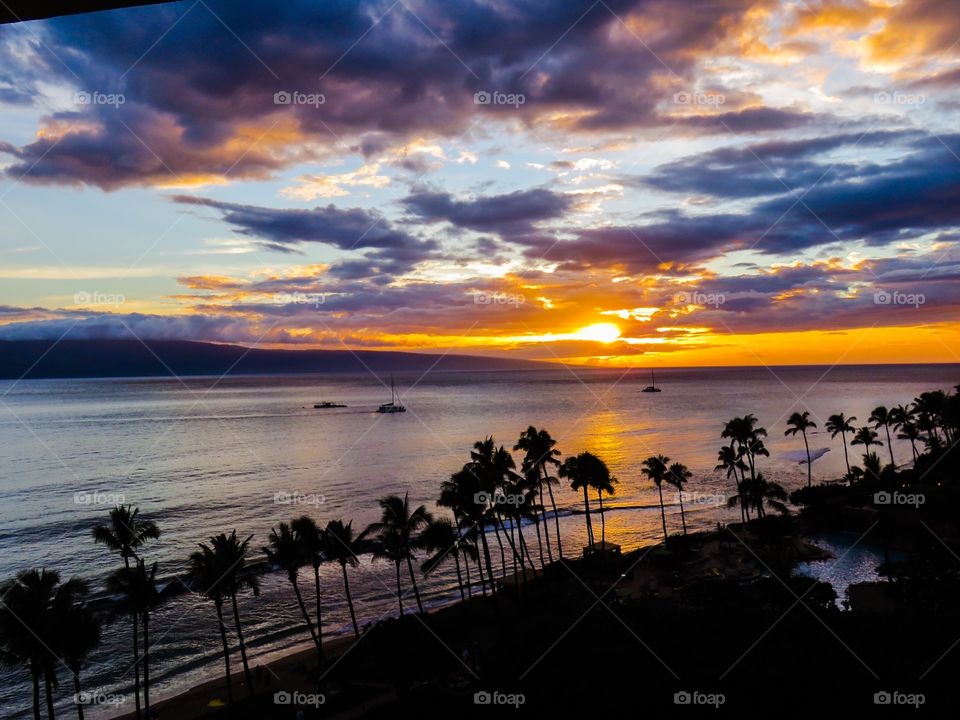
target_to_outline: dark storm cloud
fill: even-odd
[[[346,277],[364,277],[374,274],[397,274],[408,271],[419,262],[430,256],[438,247],[436,241],[420,239],[394,228],[387,219],[358,208],[340,209],[333,205],[308,209],[289,209],[271,208],[223,202],[186,195],[177,195],[172,198],[175,202],[187,205],[201,205],[221,212],[224,220],[239,233],[262,240],[267,248],[286,250],[293,249],[304,243],[322,243],[345,251],[356,250],[370,250],[363,260],[346,261],[339,266],[341,274]]]
[[[503,236],[530,233],[536,222],[561,218],[573,205],[573,197],[541,188],[491,196],[479,197],[468,200],[460,200],[446,192],[417,191],[403,200],[403,204],[414,214],[426,222],[446,221],[458,227],[483,232],[495,232]]]
[[[656,108],[689,79],[698,57],[737,32],[744,10],[757,0],[692,1],[640,41],[628,24],[636,14],[655,21],[669,6],[661,0],[609,0],[605,3],[533,0],[520,3],[458,2],[284,2],[211,0],[206,4],[182,3],[60,18],[37,24],[34,38],[17,28],[0,28],[0,44],[30,46],[34,53],[13,63],[6,91],[20,98],[38,73],[67,83],[82,92],[124,93],[123,106],[85,105],[75,114],[47,118],[67,133],[46,133],[24,146],[1,145],[0,150],[15,157],[9,173],[37,183],[88,183],[108,190],[128,185],[169,183],[172,177],[216,176],[261,177],[301,159],[345,150],[340,138],[369,153],[424,134],[455,135],[476,119],[562,117],[565,129],[588,132],[672,124]],[[747,129],[793,126],[801,120],[785,110],[728,112],[729,125]],[[523,93],[522,107],[474,104],[476,91]],[[324,93],[323,105],[275,105],[275,92]],[[685,120],[706,132],[727,132],[712,121]],[[276,138],[269,131],[278,120],[286,125]]]

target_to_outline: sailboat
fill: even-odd
[[[651,369],[651,384],[643,388],[641,392],[650,393],[658,393],[662,390],[656,386],[655,382],[655,378],[653,369]]]
[[[401,404],[399,403],[399,399],[395,392],[393,378],[391,375],[391,401],[380,405],[377,410],[378,413],[397,413],[406,412],[406,408]]]

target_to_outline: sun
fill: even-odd
[[[615,341],[620,338],[621,334],[620,328],[616,325],[612,323],[598,323],[583,327],[574,334],[575,339],[593,341],[603,343],[610,343]]]

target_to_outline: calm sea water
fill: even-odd
[[[628,549],[658,541],[660,521],[655,489],[640,476],[640,462],[650,454],[662,453],[694,470],[686,503],[688,526],[706,528],[735,515],[715,501],[730,492],[730,483],[713,471],[723,420],[752,411],[769,431],[770,458],[762,462],[767,475],[791,489],[805,482],[806,470],[791,457],[804,443],[783,435],[786,418],[795,410],[809,409],[821,428],[829,414],[842,411],[865,420],[874,405],[906,403],[925,389],[948,389],[960,381],[960,365],[809,368],[676,369],[657,372],[660,395],[638,392],[650,380],[645,372],[569,369],[524,372],[397,374],[396,381],[409,413],[380,416],[373,411],[390,393],[374,376],[322,376],[0,382],[0,579],[19,570],[43,566],[87,578],[98,592],[117,561],[105,548],[92,544],[90,528],[106,516],[108,505],[77,503],[75,493],[121,494],[161,527],[164,536],[146,551],[166,579],[184,571],[188,554],[211,534],[232,530],[253,535],[258,554],[272,525],[307,512],[322,522],[334,518],[352,519],[358,528],[377,519],[376,498],[409,491],[412,501],[433,507],[439,484],[466,461],[471,444],[489,434],[509,448],[530,423],[550,430],[565,455],[588,449],[606,460],[619,480],[616,496],[607,503],[607,537]],[[219,642],[212,606],[190,594],[168,603],[152,620],[154,698],[175,692],[220,673]],[[262,598],[241,601],[254,663],[302,641],[299,614],[284,576],[265,576]],[[87,688],[124,693],[133,685],[127,622],[108,630],[85,675]],[[394,612],[392,567],[366,562],[351,575],[360,622],[371,622]],[[324,568],[325,633],[344,633],[349,625],[338,568]],[[5,671],[0,677],[0,716],[26,718],[30,700],[28,676]],[[578,495],[565,488],[557,492],[566,551],[583,546],[585,534]],[[837,477],[844,467],[840,443],[821,432],[810,436],[811,449],[831,448],[812,468],[816,479]],[[425,581],[425,603],[440,604],[457,596],[452,567]],[[313,495],[318,504],[294,506],[275,503],[276,493]],[[347,409],[313,410],[312,403],[324,399],[347,403]],[[671,493],[668,524],[679,531],[679,507]],[[894,441],[898,463],[910,460],[909,443]],[[302,582],[312,608],[310,571]],[[91,707],[90,718],[111,714]],[[66,673],[60,695],[68,695]]]

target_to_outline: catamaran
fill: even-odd
[[[406,412],[406,408],[401,404],[399,402],[399,398],[395,393],[393,377],[391,375],[391,401],[380,405],[377,410],[378,413],[395,413]]]
[[[651,384],[643,388],[641,392],[650,393],[661,392],[661,389],[656,386],[655,381],[654,372],[651,368]]]

